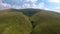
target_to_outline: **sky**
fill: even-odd
[[[60,12],[60,0],[0,0],[0,9],[5,9],[14,8],[18,9],[29,8],[34,8],[37,9],[35,8],[41,9],[50,10],[58,12]]]

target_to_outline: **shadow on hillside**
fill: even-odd
[[[33,31],[36,25],[35,26],[34,21],[31,21],[32,26],[32,30],[30,34],[33,34]]]

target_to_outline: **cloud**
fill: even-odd
[[[23,6],[11,5],[7,3],[3,3],[2,0],[0,0],[1,4],[0,2],[0,7],[7,8],[14,8],[18,9],[23,8],[37,8],[42,9],[44,6],[44,2],[40,2],[38,5],[34,4],[38,1],[36,0],[27,0],[23,1],[24,3],[24,4],[21,5]],[[17,0],[11,0],[14,2],[20,2]],[[25,3],[26,2],[32,2],[32,4],[30,3]],[[19,0],[21,1],[23,0]]]
[[[25,2],[29,2],[36,3],[38,1],[36,0],[25,0]]]
[[[0,8],[2,9],[6,8],[10,8],[11,6],[11,5],[7,3],[3,3],[2,0],[0,0]]]
[[[4,3],[0,3],[0,7],[1,6],[5,8],[10,8],[12,6],[10,4]]]
[[[2,6],[4,8],[18,8],[16,9],[23,8],[42,8],[44,5],[44,3],[39,3],[38,5],[34,4],[38,1],[36,0],[23,0],[24,3],[24,4],[21,5],[23,6],[11,5],[7,3],[3,3],[2,0],[0,0],[1,4],[0,2],[0,8]],[[19,2],[19,0],[11,0],[13,2]],[[25,3],[26,2],[32,2],[30,3]],[[20,0],[21,2],[22,0]],[[31,3],[32,3],[32,4],[31,5]]]
[[[52,10],[54,10],[58,12],[60,12],[60,7],[56,7]]]
[[[34,4],[33,3],[32,8],[34,8],[43,9],[44,7],[44,2],[39,3],[38,5]]]
[[[30,4],[25,4],[21,7],[24,8],[30,8]]]
[[[27,0],[23,1],[24,4],[22,6],[22,8],[37,8],[42,9],[44,6],[44,2],[40,2],[40,3],[36,5],[36,2],[39,0]]]
[[[0,3],[2,3],[2,0],[0,0]]]
[[[55,7],[55,9],[60,9],[60,7]]]
[[[52,8],[45,7],[44,10],[48,10],[60,13],[60,7],[56,7],[52,9]]]
[[[43,9],[45,7],[45,3],[43,2],[39,3],[39,5],[37,7],[41,9]]]
[[[3,9],[14,8],[18,9],[22,7],[19,6],[13,5],[11,5],[7,3],[3,3],[3,2],[4,1],[0,0],[0,9]]]
[[[55,11],[60,12],[60,7],[56,7],[52,8],[46,7],[44,1],[45,3],[45,0],[41,0],[44,2],[41,2],[37,4],[36,4],[38,0],[9,0],[13,3],[16,3],[14,5],[6,3],[9,1],[7,0],[7,2],[2,2],[2,0],[0,0],[0,9],[11,8],[21,9],[22,8],[33,8],[38,9],[36,8],[40,9],[51,10]],[[46,0],[46,2],[50,2],[55,4],[56,3],[60,3],[60,0]],[[21,5],[20,6],[20,4],[21,4]]]
[[[10,8],[20,9],[21,7],[20,6],[16,6],[14,5]]]
[[[35,3],[31,4],[27,3],[29,4],[25,3],[22,7],[23,8],[36,8],[43,9],[44,7],[44,2],[39,3],[37,6]]]
[[[32,4],[31,8],[38,8],[36,4]]]
[[[19,3],[23,1],[24,0],[9,0],[11,1],[18,4]]]
[[[45,0],[48,2],[56,3],[60,3],[60,0]]]

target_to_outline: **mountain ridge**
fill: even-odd
[[[31,16],[35,14],[40,12],[41,11],[46,11],[55,12],[53,11],[48,10],[38,9],[31,8],[21,9],[16,9],[12,8],[10,9],[2,10],[0,11],[5,11],[16,12],[21,12],[26,15],[29,16]],[[57,11],[57,13],[58,13],[58,12]]]

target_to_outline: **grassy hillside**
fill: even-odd
[[[41,12],[36,14],[31,17],[31,19],[33,22],[33,26],[34,28],[32,32],[34,34],[60,34],[60,14],[55,12],[47,11],[41,11]]]
[[[7,9],[9,10],[4,10],[0,11],[0,34],[60,34],[60,13],[55,12],[46,10],[36,9]]]
[[[0,12],[0,34],[29,34],[31,32],[32,26],[29,20],[29,18],[20,12],[10,12],[4,11],[6,12]]]

